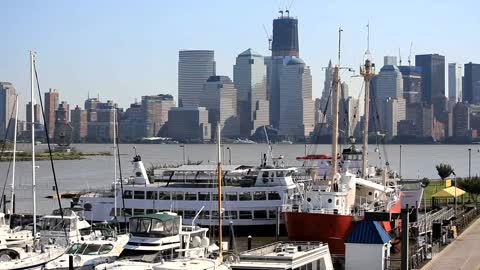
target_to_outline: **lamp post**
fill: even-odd
[[[230,147],[227,147],[227,149],[229,153],[229,165],[232,165],[232,162],[231,149]]]
[[[185,158],[186,154],[186,145],[182,144],[183,145],[178,146],[182,148],[183,152],[183,163],[185,166],[186,162]]]
[[[469,178],[471,178],[471,148],[468,149],[469,155],[469,165],[468,165],[469,167],[468,172],[469,172],[468,176],[469,174]]]

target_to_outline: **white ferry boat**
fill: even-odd
[[[151,181],[148,177],[140,156],[136,155],[133,160],[133,177],[123,184],[123,195],[119,188],[95,192],[87,192],[80,196],[79,203],[84,209],[85,218],[94,222],[101,222],[109,220],[117,216],[117,220],[123,223],[128,221],[128,217],[167,211],[177,212],[187,225],[191,223],[199,209],[204,207],[196,221],[196,225],[205,226],[215,226],[218,214],[217,203],[218,198],[216,174],[216,165],[185,165],[175,168],[168,168],[155,170],[155,175]],[[222,165],[223,177],[223,194],[224,209],[228,210],[223,214],[224,224],[228,226],[231,221],[237,233],[242,233],[243,228],[251,232],[254,225],[256,232],[262,233],[262,230],[271,234],[282,222],[279,214],[282,204],[299,193],[298,187],[293,178],[297,170],[292,167],[284,167],[279,164],[278,159],[274,159],[274,166],[267,166],[266,156],[260,167],[237,165]],[[125,210],[125,218],[121,216],[123,206]]]

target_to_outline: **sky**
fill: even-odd
[[[178,51],[184,49],[214,49],[218,75],[232,76],[236,56],[249,47],[265,55],[269,55],[267,36],[264,27],[271,33],[272,20],[277,17],[280,9],[290,9],[290,14],[299,20],[300,57],[311,67],[313,79],[313,97],[320,97],[323,86],[324,72],[321,68],[328,64],[329,58],[336,64],[338,43],[338,28],[342,27],[342,66],[351,67],[358,71],[366,48],[366,24],[370,24],[370,50],[377,65],[382,67],[384,55],[399,55],[400,48],[403,64],[407,63],[410,46],[412,42],[412,64],[415,54],[438,53],[446,56],[446,62],[480,62],[480,36],[478,32],[480,24],[480,2],[473,0],[458,1],[426,0],[385,1],[375,0],[368,1],[272,0],[241,0],[236,1],[206,0],[146,1],[96,0],[69,1],[57,0],[1,0],[0,5],[0,81],[9,81],[15,85],[22,101],[26,101],[29,94],[29,50],[36,51],[40,85],[43,92],[53,87],[60,91],[60,99],[68,101],[72,108],[83,103],[87,96],[99,96],[101,100],[112,99],[125,108],[143,95],[162,94],[177,94]],[[348,82],[352,80],[349,74],[343,74],[343,79]]]

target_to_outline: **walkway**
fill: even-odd
[[[424,266],[421,270],[438,270],[442,269],[455,270],[475,270],[480,269],[480,219],[477,219],[474,223],[469,226],[459,237],[438,254],[434,258],[434,259]]]

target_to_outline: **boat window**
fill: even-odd
[[[262,191],[257,191],[256,193],[255,191],[253,196],[254,200],[266,200],[266,193]]]
[[[88,245],[85,250],[84,250],[82,254],[85,255],[94,255],[98,254],[99,248],[100,250],[101,245],[93,244],[88,244]]]
[[[268,210],[269,219],[276,219],[277,217],[277,210]]]
[[[148,232],[150,230],[151,222],[152,224],[151,219],[150,219],[143,218],[138,220],[137,228],[137,232]]]
[[[230,219],[238,219],[238,215],[237,211],[228,211],[226,214],[225,218]]]
[[[239,218],[242,219],[252,219],[252,215],[251,211],[239,211]]]
[[[154,209],[146,209],[146,214],[152,214],[156,213],[156,210]]]
[[[336,199],[336,204],[338,207],[339,203],[339,199]]]
[[[210,194],[208,193],[199,192],[198,195],[198,200],[201,201],[209,201],[210,199]]]
[[[134,216],[143,215],[145,214],[145,209],[134,209],[133,214]]]
[[[145,199],[145,191],[134,191],[134,199]]]
[[[242,201],[249,201],[253,198],[251,198],[251,193],[249,192],[240,192],[239,195],[239,200]]]
[[[196,211],[190,210],[185,210],[183,216],[183,218],[188,219],[193,219],[195,217],[196,213]]]
[[[185,195],[185,200],[197,200],[197,194],[195,193],[190,193],[186,192]]]
[[[212,201],[218,201],[218,193],[212,193]],[[224,198],[223,193],[222,195],[222,201]]]
[[[285,174],[284,171],[277,171],[277,177],[284,177]]]
[[[254,219],[266,219],[267,217],[267,211],[265,210],[255,210],[254,213]]]
[[[170,200],[170,192],[161,192],[160,190],[159,195],[159,200]]]
[[[132,199],[133,195],[133,192],[130,190],[126,190],[125,192],[124,190],[123,197],[125,199]]]
[[[146,198],[149,199],[153,200],[157,200],[157,192],[155,191],[147,191],[146,194]]]
[[[226,196],[226,200],[229,201],[237,201],[237,193],[230,192],[225,194]]]
[[[275,172],[271,171],[273,172],[270,172],[270,177],[275,177]]]
[[[184,193],[182,192],[173,192],[172,195],[172,200],[184,200]]]
[[[264,171],[262,175],[262,177],[268,177],[269,174],[268,171]]]
[[[274,191],[270,191],[268,194],[268,200],[281,200],[281,198],[278,192]]]
[[[82,245],[83,244],[76,243],[72,245],[66,252],[68,254],[76,254],[76,253]]]
[[[295,171],[288,171],[286,174],[287,178],[289,176],[292,176],[294,172]]]
[[[83,254],[83,253],[87,247],[87,244],[83,244],[77,249],[76,254]]]
[[[101,255],[102,254],[107,254],[113,249],[113,245],[109,244],[105,244],[103,245],[102,245],[98,253]]]

